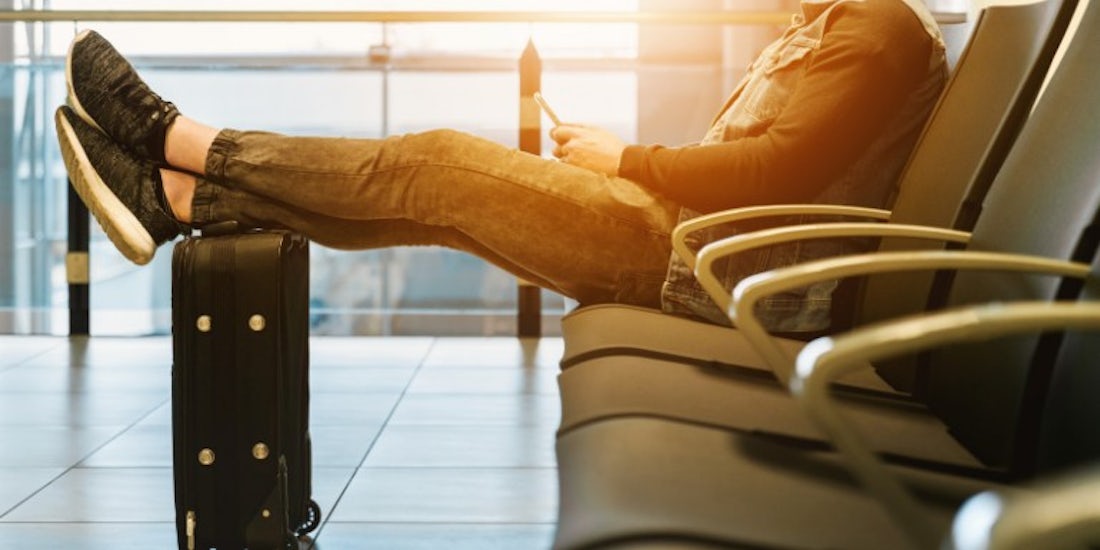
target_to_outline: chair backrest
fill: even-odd
[[[967,46],[920,140],[920,149],[915,151],[899,183],[898,195],[892,207],[891,221],[971,230],[974,220],[958,220],[964,202],[981,201],[1008,153],[1034,103],[1077,4],[1077,0],[1046,0],[1032,4],[994,5],[984,9]]]
[[[983,212],[974,229],[970,249],[1030,254],[1091,263],[1096,252],[1095,225],[1100,208],[1100,155],[1096,154],[1100,137],[1100,41],[1100,1],[1089,4],[1058,68],[1024,127],[986,197]],[[973,452],[989,464],[1012,467],[1014,439],[1021,416],[1024,388],[1037,383],[1044,387],[1043,373],[1030,369],[1040,338],[1033,335],[991,345],[965,345],[931,354],[922,385],[924,398]],[[1030,299],[1048,300],[1074,298],[1080,287],[1078,282],[1066,283],[1055,278],[1015,273],[964,272],[955,276],[948,299],[949,305]]]
[[[963,53],[899,181],[897,195],[892,207],[891,222],[972,230],[974,209],[963,206],[981,202],[1033,105],[1079,0],[1047,0],[1033,4],[993,6],[983,9]],[[862,322],[886,319],[924,310],[932,283],[931,274],[893,274],[871,277],[863,286],[857,318]],[[883,251],[939,248],[943,245],[926,241],[884,239],[878,248]],[[905,288],[908,292],[898,293],[897,288]]]
[[[1038,420],[1037,471],[1044,473],[1082,466],[1100,461],[1100,432],[1096,424],[1100,416],[1100,335],[1095,332],[1070,332],[1058,337],[1057,352],[1052,362],[1051,375],[1042,414]],[[1081,294],[1080,300],[1100,301],[1100,254],[1093,262],[1093,278]]]

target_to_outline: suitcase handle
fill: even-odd
[[[200,230],[203,236],[215,236],[235,234],[242,232],[241,230],[240,223],[236,221],[224,221],[203,226]]]

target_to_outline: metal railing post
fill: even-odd
[[[89,211],[71,185],[68,185],[68,217],[68,252],[66,256],[66,270],[69,300],[69,335],[88,335],[90,331],[90,270],[89,255],[90,233],[90,218]]]
[[[519,60],[519,85],[520,91],[519,112],[519,148],[523,151],[536,155],[541,155],[541,121],[540,110],[533,95],[540,90],[542,66],[541,60],[532,39],[529,40]],[[517,334],[521,337],[537,337],[541,335],[541,288],[520,278],[517,289]]]

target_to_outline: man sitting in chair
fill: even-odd
[[[670,234],[677,222],[699,214],[743,206],[779,203],[831,203],[883,208],[947,76],[943,43],[934,20],[920,0],[803,0],[788,29],[753,62],[700,142],[689,146],[629,145],[602,128],[564,123],[551,129],[556,160],[544,159],[450,129],[376,139],[291,136],[217,128],[190,118],[149,89],[130,64],[100,35],[87,29],[74,39],[67,58],[68,106],[59,107],[56,119],[61,150],[74,187],[116,247],[135,264],[149,263],[158,246],[191,229],[231,220],[249,227],[292,229],[323,245],[347,250],[403,245],[442,245],[475,254],[516,275],[585,304],[625,303],[729,323],[671,251]],[[795,332],[820,330],[828,326],[832,285],[818,285],[764,304],[771,329]],[[723,267],[725,281],[732,284],[751,273],[836,253],[839,243],[822,242],[743,253]]]

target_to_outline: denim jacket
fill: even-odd
[[[884,0],[802,0],[802,10],[782,36],[767,47],[750,67],[703,139],[702,144],[736,140],[744,136],[762,132],[785,108],[787,99],[798,84],[807,64],[821,43],[831,15],[840,6],[847,3]],[[933,50],[922,85],[912,93],[885,131],[866,147],[858,159],[813,198],[814,203],[883,207],[888,201],[909,154],[946,79],[943,43],[936,22],[920,0],[902,0],[920,20],[933,42]],[[719,263],[715,269],[726,288],[731,289],[743,278],[756,273],[813,259],[866,250],[869,243],[852,240],[811,240],[744,252]],[[757,305],[757,314],[769,330],[785,332],[819,331],[828,328],[831,318],[832,296],[838,282],[830,281],[768,298]],[[721,311],[697,282],[686,264],[673,253],[662,292],[662,307],[666,312],[697,317],[720,324],[730,324],[725,312]],[[745,224],[698,232],[689,244],[695,249],[726,236],[767,226],[787,225],[804,221],[797,217],[769,221],[768,225]],[[681,221],[698,216],[697,212],[683,207],[680,217]]]

